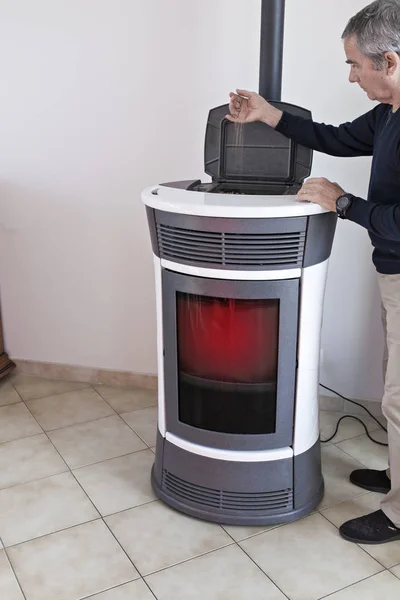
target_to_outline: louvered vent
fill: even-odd
[[[305,243],[305,232],[276,233],[272,234],[264,233],[231,233],[209,232],[180,228],[162,224],[157,224],[158,243],[161,257],[172,261],[214,267],[263,267],[284,269],[302,267]]]
[[[163,478],[163,488],[176,498],[190,503],[197,506],[201,506],[221,510],[244,511],[254,512],[261,511],[276,511],[291,510],[293,507],[293,493],[291,489],[259,493],[238,493],[212,489],[193,484],[179,478],[164,469]]]

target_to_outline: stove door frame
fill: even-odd
[[[293,444],[294,414],[296,389],[298,328],[299,318],[300,278],[295,279],[264,281],[245,281],[204,278],[181,274],[164,268],[162,274],[165,399],[166,431],[180,438],[202,446],[231,450],[264,450],[289,447]],[[177,340],[177,292],[206,296],[237,299],[280,299],[279,324],[277,396],[276,433],[250,435],[221,433],[197,428],[179,421],[178,345]]]

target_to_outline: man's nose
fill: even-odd
[[[350,71],[349,79],[350,83],[357,83],[359,82],[359,78],[352,72],[354,71]]]

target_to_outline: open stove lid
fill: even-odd
[[[207,124],[205,140],[205,172],[212,177],[213,181],[242,183],[251,182],[263,184],[292,185],[303,182],[311,173],[312,159],[312,151],[290,140],[267,125],[259,122],[244,124],[232,123],[224,117],[229,111],[229,105],[224,105],[210,110]],[[300,107],[282,102],[272,102],[273,106],[297,116],[311,118],[311,112]]]

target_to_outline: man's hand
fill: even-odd
[[[310,201],[317,204],[330,211],[336,212],[336,202],[338,198],[342,196],[345,192],[338,184],[330,182],[327,178],[310,178],[302,187],[298,194],[298,199]]]
[[[232,92],[230,94],[230,101],[229,108],[230,114],[226,115],[227,119],[233,122],[242,123],[248,123],[257,121],[261,121],[274,128],[278,125],[283,113],[271,105],[260,95],[254,92],[238,89],[236,94]]]

